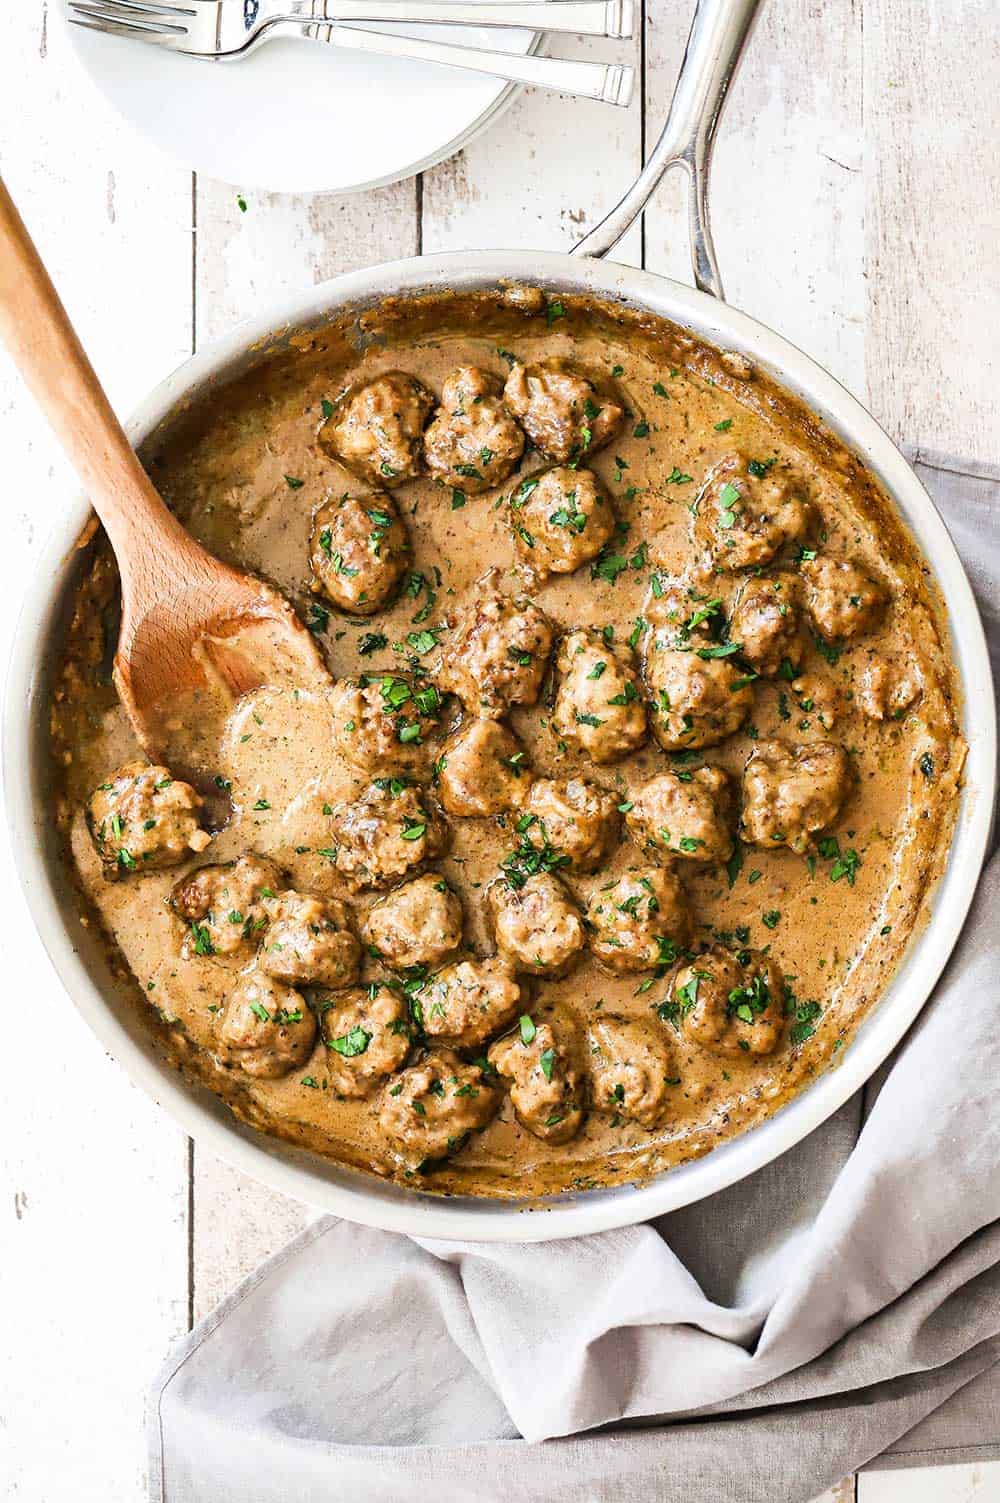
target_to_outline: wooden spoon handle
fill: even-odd
[[[0,178],[0,335],[71,461],[109,535],[124,574],[127,559],[137,559],[153,540],[151,534],[167,535],[174,546],[187,535],[169,512],[144,472],[80,342],[15,205]]]

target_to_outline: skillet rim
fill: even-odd
[[[637,1188],[627,1184],[581,1193],[565,1192],[526,1204],[494,1199],[446,1198],[408,1189],[318,1158],[247,1128],[207,1088],[186,1081],[157,1054],[139,1015],[98,960],[96,945],[75,934],[65,908],[73,889],[62,871],[43,805],[48,683],[44,665],[72,577],[77,540],[92,512],[82,496],[54,524],[32,572],[11,648],[4,705],[3,764],[11,847],[29,911],[64,990],[112,1057],[195,1139],[248,1175],[280,1191],[362,1224],[423,1237],[485,1241],[540,1242],[631,1225],[703,1199],[765,1166],[833,1114],[878,1068],[921,1012],[962,930],[988,849],[996,782],[996,725],[990,660],[971,586],[943,521],[905,457],[861,404],[811,358],[765,325],[704,293],[657,274],[564,252],[475,251],[410,258],[347,273],[283,300],[188,359],[150,393],[126,426],[134,443],[148,439],[172,411],[209,381],[228,379],[263,349],[316,326],[346,305],[370,306],[386,296],[446,289],[473,290],[510,282],[540,285],[552,293],[587,293],[636,306],[681,325],[711,344],[745,354],[798,397],[859,456],[885,487],[930,565],[948,611],[951,649],[964,692],[960,713],[970,752],[949,857],[934,894],[931,914],[840,1060],[766,1121],[698,1159],[676,1166]]]

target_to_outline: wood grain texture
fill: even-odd
[[[728,296],[831,366],[900,436],[996,460],[996,328],[973,294],[1000,281],[997,195],[985,191],[995,173],[997,38],[992,0],[934,0],[914,26],[910,0],[770,0],[738,81],[720,140],[712,205]],[[529,93],[462,155],[415,181],[358,197],[299,199],[244,190],[193,180],[129,135],[69,57],[61,30],[44,0],[0,11],[0,146],[6,175],[116,408],[121,413],[199,345],[282,294],[352,267],[426,251],[475,246],[567,247],[615,200],[639,161],[644,104],[624,113]],[[18,937],[17,972],[60,1040],[42,1078],[14,1071],[4,1104],[0,1235],[5,1277],[0,1287],[0,1494],[28,1503],[143,1503],[142,1391],[171,1340],[234,1284],[310,1218],[309,1209],[260,1188],[206,1153],[189,1154],[181,1133],[105,1058],[62,994],[34,935],[8,861],[0,864],[0,900]],[[44,425],[0,352],[0,440],[9,474],[1,620],[8,637],[39,532],[76,487]],[[1000,1497],[1000,1469],[995,1465],[862,1474],[856,1503],[983,1503]],[[691,0],[646,0],[644,133],[650,142],[661,125],[689,23]],[[651,268],[690,279],[679,194],[671,188],[645,216],[645,262]],[[855,1503],[855,1484],[849,1479],[816,1503]],[[618,257],[639,262],[644,238],[636,228]],[[572,55],[610,56],[609,44],[577,42]],[[86,122],[86,151],[68,150]]]
[[[53,1043],[42,1064],[10,1070],[4,1087],[0,1149],[0,1495],[20,1503],[138,1503],[145,1494],[144,1393],[168,1346],[186,1328],[188,1309],[188,1158],[184,1136],[102,1051],[61,990],[33,929],[9,857],[0,864],[0,895],[8,938],[16,937],[16,966],[8,977],[7,1005],[28,1010]],[[190,349],[190,175],[158,163],[154,177],[148,153],[88,89],[43,5],[5,7],[0,22],[0,90],[3,169],[118,410],[126,411]],[[0,609],[3,640],[8,643],[38,541],[78,486],[6,356],[0,351],[0,449],[4,454],[6,527]],[[86,112],[87,151],[67,152]]]
[[[917,25],[910,0],[865,0],[864,78],[867,276],[866,361],[870,407],[894,438],[995,463],[1000,449],[1000,409],[996,401],[998,246],[1000,242],[1000,195],[997,188],[998,138],[997,83],[1000,72],[1000,30],[995,0],[943,0],[921,7]]]
[[[857,1478],[857,1503],[995,1503],[1000,1496],[1000,1461],[872,1472],[864,1472]]]
[[[860,66],[848,67],[844,60],[862,58],[862,20],[856,3],[817,7],[814,0],[782,0],[764,6],[726,107],[716,151],[711,194],[712,221],[728,301],[784,334],[832,371],[860,397],[864,392],[865,282],[863,230],[863,135]],[[647,134],[652,143],[664,118],[686,39],[690,8],[686,0],[647,0]],[[674,179],[646,213],[646,265],[650,269],[691,282],[681,183]]]
[[[525,90],[513,104],[499,125],[483,134],[458,155],[425,174],[422,197],[422,248],[426,254],[449,250],[502,247],[515,249],[568,250],[614,203],[641,166],[642,101],[640,89],[627,110]],[[626,55],[628,45],[564,37],[558,49],[562,55],[595,59]],[[641,264],[641,238],[636,226],[617,254],[617,259],[636,265]],[[634,42],[632,61],[639,62],[639,44]]]

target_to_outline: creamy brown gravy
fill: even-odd
[[[579,1136],[561,1148],[544,1144],[516,1124],[510,1104],[451,1161],[419,1181],[429,1190],[507,1196],[639,1179],[712,1148],[772,1113],[830,1063],[884,987],[921,918],[949,843],[964,750],[956,726],[955,684],[929,571],[893,510],[863,468],[809,413],[759,374],[660,321],[564,296],[559,316],[530,315],[486,294],[389,303],[352,326],[331,327],[269,356],[155,436],[144,457],[157,486],[196,536],[221,557],[266,575],[317,625],[307,557],[311,513],[328,495],[359,488],[316,444],[323,406],[354,380],[392,367],[412,371],[435,391],[460,363],[507,374],[506,349],[523,361],[559,353],[606,372],[616,366],[633,414],[622,436],[587,461],[603,478],[629,528],[627,550],[648,547],[648,564],[622,573],[614,584],[593,579],[587,567],[531,591],[558,627],[609,623],[626,639],[642,609],[652,568],[678,575],[691,557],[688,509],[708,468],[732,449],[790,461],[804,474],[825,522],[827,553],[855,558],[888,584],[894,601],[883,626],[830,664],[811,649],[803,671],[832,677],[848,697],[871,648],[918,662],[925,683],[921,700],[900,721],[872,722],[848,699],[831,737],[850,749],[859,780],[835,833],[862,857],[854,883],[830,881],[832,861],[819,858],[812,877],[802,856],[750,849],[732,886],[724,870],[682,864],[699,940],[745,924],[753,947],[769,946],[802,1003],[819,1003],[813,1035],[768,1057],[719,1060],[671,1032],[678,1084],[671,1119],[655,1132],[592,1112]],[[307,1067],[279,1080],[253,1081],[211,1056],[213,1014],[231,985],[233,961],[180,956],[182,927],[165,902],[183,868],[106,883],[80,809],[109,770],[138,752],[106,673],[114,636],[116,576],[100,539],[79,591],[52,713],[59,816],[79,875],[84,921],[95,915],[170,1058],[224,1096],[237,1115],[264,1131],[381,1175],[397,1172],[379,1140],[373,1102],[341,1102],[326,1088],[322,1041]],[[224,744],[221,770],[233,783],[234,817],[201,860],[230,860],[249,847],[278,857],[299,888],[337,892],[329,862],[315,852],[329,843],[321,806],[353,798],[367,780],[335,760],[321,692],[264,689],[241,704]],[[406,664],[390,650],[358,658],[361,635],[376,630],[395,643],[420,622],[432,626],[492,564],[502,567],[504,589],[522,590],[504,508],[493,505],[516,481],[452,510],[447,491],[420,479],[394,492],[414,540],[414,569],[436,584],[431,612],[427,589],[362,622],[332,612],[319,640],[335,677]],[[518,837],[505,819],[452,821],[451,853],[436,864],[465,900],[470,947],[490,951],[479,896]],[[621,765],[596,769],[556,747],[542,704],[509,717],[541,777],[581,773],[621,794],[672,763],[652,742]],[[566,980],[535,982],[536,995],[564,999],[585,1014],[597,1009],[647,1018],[664,994],[663,980],[637,995],[642,977],[611,978],[586,955]],[[789,699],[787,683],[759,681],[751,723],[761,738],[825,739],[829,734]],[[642,857],[625,836],[610,864],[592,877],[568,879],[581,899]],[[754,742],[743,732],[698,758],[738,774]],[[519,474],[540,466],[529,454]]]

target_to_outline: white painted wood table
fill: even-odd
[[[991,461],[1000,458],[996,300],[1000,261],[995,171],[1000,134],[994,109],[1000,61],[994,0],[770,0],[724,124],[713,193],[718,246],[730,299],[804,346],[871,407],[893,436]],[[4,172],[121,413],[193,350],[280,293],[369,262],[462,246],[568,247],[619,194],[660,124],[684,43],[692,0],[646,0],[640,97],[628,113],[529,93],[461,156],[416,180],[358,197],[301,200],[246,191],[243,213],[235,187],[201,180],[155,155],[111,113],[75,65],[47,0],[0,9],[0,151]],[[7,1066],[0,1109],[0,1497],[35,1503],[137,1503],[145,1496],[142,1416],[144,1387],[168,1345],[266,1254],[306,1222],[310,1211],[259,1188],[190,1143],[104,1056],[61,992],[33,933],[5,850],[0,868],[8,1017],[40,1014],[56,1046],[41,1071]],[[0,353],[0,442],[5,478],[2,618],[7,641],[39,539],[74,485],[43,424]],[[959,1503],[1000,1498],[1000,1463],[864,1474],[834,1490],[838,1503]],[[668,190],[627,241],[622,257],[686,278],[687,254],[679,195]],[[992,288],[992,318],[977,294]],[[4,1032],[8,1062],[17,1038]]]

